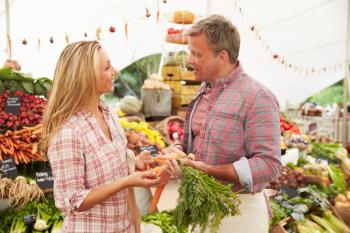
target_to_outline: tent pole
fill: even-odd
[[[212,14],[212,1],[211,0],[207,0],[206,3],[206,17]]]
[[[5,6],[6,22],[6,40],[8,43],[7,48],[8,52],[7,53],[8,59],[12,59],[12,53],[8,50],[10,50],[9,45],[9,38],[11,38],[10,33],[11,35],[10,30],[10,9],[9,0],[5,0]]]
[[[350,0],[348,0],[348,9],[347,16],[348,14],[347,25],[347,50],[345,66],[346,72],[346,76],[344,79],[344,101],[343,106],[344,110],[343,115],[343,123],[342,121],[343,129],[343,140],[342,142],[344,146],[347,146],[348,140],[348,126],[347,115],[348,117],[347,108],[347,104],[349,96],[349,92],[350,66],[350,19]]]

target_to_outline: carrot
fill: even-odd
[[[128,23],[125,23],[124,27],[125,31],[126,39],[128,39]]]
[[[178,159],[179,157],[177,153],[172,152],[168,154],[161,154],[156,156],[156,158],[164,160],[167,160]]]
[[[38,150],[38,143],[34,143],[32,146],[32,152],[30,153],[35,154],[36,154]]]
[[[157,25],[159,23],[160,13],[159,9],[157,12]]]
[[[35,130],[31,133],[34,135],[38,135],[42,134],[42,128],[40,128]]]
[[[164,185],[157,186],[150,205],[149,209],[149,213],[152,213],[156,211],[158,202],[159,202],[161,195],[165,187],[165,183]],[[169,179],[170,175],[166,172],[165,171],[165,167],[167,166],[160,166],[162,167],[157,167],[153,169],[152,170],[156,172],[157,176],[161,176],[161,180],[165,182],[167,182]]]

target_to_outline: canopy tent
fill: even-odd
[[[107,50],[114,65],[119,69],[146,55],[160,52],[164,53],[186,49],[186,46],[170,44],[164,41],[167,27],[181,28],[186,26],[172,24],[167,20],[172,12],[179,9],[188,9],[195,13],[199,18],[212,13],[221,14],[230,18],[238,28],[241,34],[241,50],[239,58],[246,72],[267,86],[276,94],[282,108],[284,108],[287,101],[293,104],[297,104],[314,93],[345,77],[346,44],[347,36],[347,20],[348,0],[312,0],[306,1],[270,0],[264,1],[244,0],[240,1],[228,0],[211,1],[207,0],[167,0],[167,2],[152,0],[108,0],[100,1],[38,0],[34,1],[10,0],[11,41],[13,58],[21,63],[23,72],[31,72],[34,77],[43,76],[52,77],[56,61],[60,53],[66,44],[66,34],[70,42],[86,39],[96,39],[96,28],[101,27],[101,43]],[[0,6],[0,36],[0,63],[6,58],[5,48],[7,43],[5,28],[4,0]],[[112,24],[116,29],[116,33],[111,33],[107,30]],[[126,22],[128,26],[128,38],[126,38],[124,30]],[[146,6],[151,14],[149,18],[145,18]],[[160,17],[158,24],[156,18],[156,14],[159,7]],[[25,37],[27,45],[21,44]],[[53,37],[53,44],[50,43],[50,37]],[[86,31],[87,37],[83,36]]]

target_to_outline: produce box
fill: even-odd
[[[162,76],[164,81],[178,81],[182,80],[187,81],[193,81],[195,80],[195,76],[193,72],[193,71],[188,70],[182,66],[176,65],[178,66],[163,66],[162,69]]]
[[[171,115],[172,98],[172,94],[171,90],[167,90],[147,89],[142,89],[141,92],[141,99],[143,104],[142,107],[145,117],[160,116],[167,116]]]
[[[180,81],[183,75],[182,72],[183,74],[184,69],[180,66],[163,66],[162,69],[161,73],[162,73],[163,80],[168,81]]]
[[[172,107],[175,108],[180,108],[180,107],[188,105],[195,96],[196,95],[173,95],[172,100],[172,104],[173,102]]]

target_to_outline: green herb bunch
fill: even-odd
[[[217,233],[219,229],[222,219],[227,216],[233,216],[239,214],[239,208],[240,201],[232,190],[232,185],[224,185],[220,183],[214,178],[201,171],[185,165],[181,165],[182,169],[182,178],[178,192],[179,196],[178,202],[176,207],[173,211],[175,222],[179,230],[187,229],[191,226],[192,227],[191,231],[198,227],[202,233],[209,228],[211,233]]]

